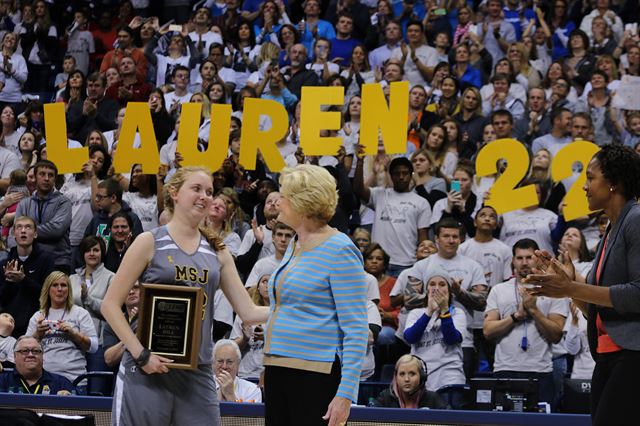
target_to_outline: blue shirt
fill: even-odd
[[[336,36],[335,30],[333,26],[330,22],[323,20],[318,20],[317,25],[317,36],[331,40],[335,38]],[[307,50],[309,58],[313,53],[313,47],[315,39],[309,27],[308,23],[305,24],[305,29],[301,36],[301,42]]]
[[[28,386],[27,382],[20,375],[16,368],[12,371],[4,372],[0,374],[0,392],[4,392],[32,394],[47,394],[56,395],[59,391],[64,390],[71,392],[74,388],[71,382],[63,376],[42,370],[42,375],[39,380],[35,384]]]
[[[524,29],[523,29],[521,17],[521,6],[516,10],[512,10],[505,6],[504,8],[503,6],[504,20],[510,23],[513,25],[516,32],[516,39],[521,40]],[[524,13],[524,22],[528,23],[531,19],[535,20],[536,16],[535,12],[529,8],[525,8]]]
[[[331,44],[330,59],[332,60],[336,58],[342,58],[343,60],[337,64],[341,65],[339,66],[346,67],[350,63],[351,57],[352,52],[355,47],[361,44],[360,42],[352,38],[342,40],[335,38],[331,40]]]

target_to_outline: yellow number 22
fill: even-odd
[[[498,214],[528,207],[538,204],[538,198],[533,185],[516,188],[520,181],[525,178],[529,170],[529,153],[523,144],[514,139],[507,138],[497,140],[489,143],[479,152],[476,161],[476,170],[479,177],[491,175],[497,173],[497,161],[504,158],[508,164],[505,171],[496,181],[492,187],[486,204],[495,208]],[[572,186],[568,188],[564,201],[563,215],[567,221],[589,214],[586,198],[582,190],[586,177],[586,167],[591,158],[601,149],[596,145],[587,141],[574,141],[561,149],[555,156],[552,163],[552,178],[555,183],[569,177],[573,174],[572,165],[576,162],[582,163],[582,171]]]

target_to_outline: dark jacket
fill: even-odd
[[[418,408],[443,409],[448,409],[447,405],[437,392],[429,391],[425,389],[421,398],[418,404]],[[388,388],[383,391],[380,394],[373,402],[373,407],[394,408],[400,408],[400,404],[398,398],[391,388]]]
[[[115,273],[116,273],[126,252],[128,247],[126,247],[121,253],[117,250],[112,240],[109,244],[103,260],[105,268]]]
[[[316,86],[320,85],[320,82],[318,76],[313,70],[303,69],[292,75],[291,74],[287,84],[287,87],[291,93],[298,97],[298,99],[301,99],[301,91],[303,86]]]
[[[9,312],[14,318],[16,324],[12,335],[16,338],[25,334],[31,317],[39,308],[39,297],[44,280],[55,269],[52,256],[42,251],[34,244],[32,252],[24,262],[19,259],[16,247],[10,250],[8,258],[0,263],[0,271],[3,271],[9,261],[17,260],[19,267],[23,267],[25,276],[22,282],[9,282],[5,280],[4,273],[0,273],[0,312]]]
[[[109,131],[116,128],[116,118],[118,110],[120,106],[115,100],[104,97],[97,103],[96,113],[90,116],[83,114],[83,102],[76,102],[69,106],[66,116],[67,118],[68,132],[71,138],[76,140],[83,144],[91,131],[96,130],[103,132]]]
[[[71,263],[71,250],[70,246],[69,233],[72,217],[70,200],[64,195],[58,191],[54,190],[43,199],[40,199],[36,191],[31,197],[21,200],[17,208],[15,217],[28,216],[32,218],[36,223],[37,227],[38,243],[41,249],[55,254],[54,261],[55,266],[64,266],[70,269]]]
[[[15,368],[13,371],[5,372],[0,374],[0,392],[4,392],[42,394],[56,395],[58,391],[65,390],[71,392],[74,388],[71,382],[63,376],[42,370],[42,375],[38,381],[27,390],[22,383],[22,377]]]
[[[636,351],[640,351],[640,261],[640,237],[640,205],[634,200],[630,200],[625,206],[620,213],[617,221],[613,227],[609,226],[609,237],[600,272],[600,285],[609,287],[611,300],[613,307],[607,308],[588,303],[588,338],[592,357],[597,360],[596,353],[597,341],[596,316],[599,315],[608,334],[615,343],[625,349]],[[587,284],[596,284],[595,271],[603,249],[603,240],[601,240],[597,249],[593,267],[587,277]]]
[[[94,216],[88,225],[85,230],[84,236],[93,235],[97,235],[103,237],[108,242],[110,236],[110,232],[108,225],[110,221],[110,217],[108,213],[100,209]],[[142,224],[139,218],[125,201],[121,201],[121,205],[122,207],[120,211],[126,213],[131,219],[133,223],[133,228],[131,231],[134,238],[143,232]]]

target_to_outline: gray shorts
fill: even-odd
[[[189,370],[171,369],[168,374],[143,375],[135,365],[129,353],[125,352],[119,368],[113,399],[112,414],[112,425],[119,426],[171,425],[175,426],[186,425],[207,425],[220,426],[219,406],[212,368],[210,365],[200,365],[198,370],[193,371]]]

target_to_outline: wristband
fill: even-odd
[[[451,313],[449,312],[444,313],[446,314],[440,314],[439,318],[443,319],[445,318],[449,318],[451,317]]]
[[[511,315],[511,319],[512,319],[514,323],[518,323],[520,322],[515,315],[515,313],[512,313]]]
[[[145,348],[141,351],[141,352],[138,358],[134,360],[135,363],[137,367],[141,368],[145,366],[149,361],[151,353],[150,353],[149,349]]]

